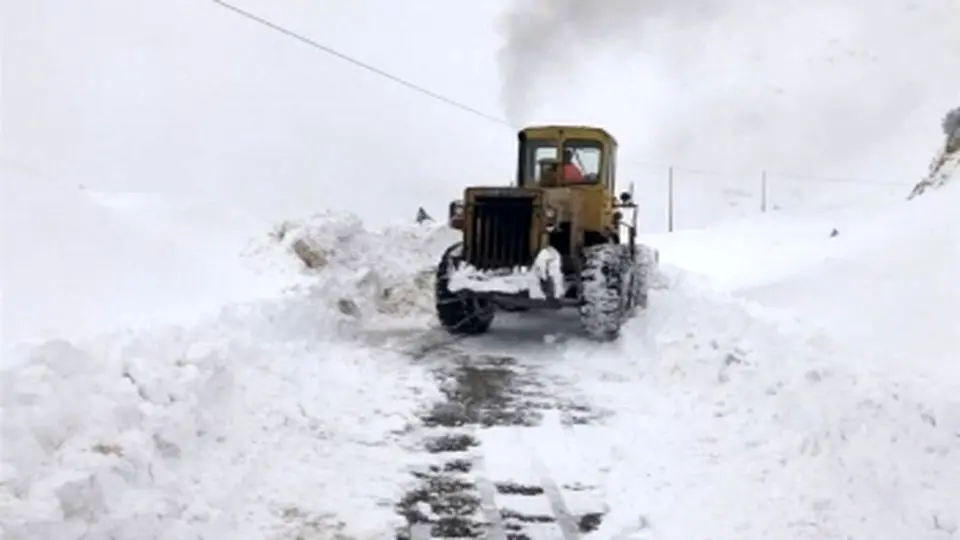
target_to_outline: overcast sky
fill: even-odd
[[[277,213],[353,207],[379,198],[396,204],[449,182],[450,192],[431,191],[438,203],[456,195],[464,182],[507,182],[514,166],[511,131],[421,96],[254,23],[210,2],[179,0],[156,2],[38,0],[12,5],[4,27],[4,154],[46,181],[101,189],[228,194],[237,202],[268,206]],[[480,108],[499,113],[494,2],[462,5],[441,0],[325,2],[244,0],[237,5],[379,67]],[[363,189],[365,181],[380,190]]]

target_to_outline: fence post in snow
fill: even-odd
[[[764,214],[767,210],[767,173],[764,169],[761,173],[761,210]]]
[[[674,171],[672,165],[668,169],[668,232],[673,232],[674,228]]]

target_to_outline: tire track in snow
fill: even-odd
[[[413,472],[416,484],[397,505],[397,511],[407,520],[407,526],[397,532],[397,539],[444,538],[485,538],[505,540],[533,540],[543,538],[577,539],[599,527],[604,514],[602,497],[598,497],[598,510],[574,515],[566,508],[562,492],[570,486],[558,486],[532,449],[521,442],[518,434],[539,424],[546,409],[557,409],[573,424],[589,424],[600,416],[597,412],[575,399],[563,396],[538,376],[536,363],[511,355],[500,355],[481,351],[483,340],[451,340],[446,344],[433,344],[427,347],[414,347],[410,357],[431,364],[446,399],[424,413],[425,450],[439,459],[425,470]],[[487,470],[488,456],[500,457],[493,470]]]

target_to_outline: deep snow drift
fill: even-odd
[[[414,454],[397,445],[419,403],[434,399],[435,386],[425,370],[410,363],[398,352],[354,342],[358,334],[379,312],[395,320],[420,315],[427,285],[418,277],[447,231],[429,226],[399,226],[379,234],[364,229],[356,217],[323,214],[303,223],[286,223],[249,250],[262,272],[297,274],[302,267],[291,246],[301,239],[326,261],[303,280],[290,279],[286,296],[232,305],[199,323],[7,348],[2,372],[3,458],[0,481],[0,525],[10,539],[115,537],[120,538],[326,538],[338,529],[353,537],[379,538],[397,518],[392,507]]]

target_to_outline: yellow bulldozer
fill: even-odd
[[[657,260],[656,251],[637,243],[637,208],[630,189],[616,196],[616,167],[617,141],[603,128],[565,125],[531,126],[518,132],[518,157],[515,186],[466,187],[463,198],[450,203],[448,219],[450,226],[462,232],[462,239],[445,250],[436,270],[435,290],[436,312],[442,326],[454,334],[480,334],[489,330],[498,309],[513,310],[577,308],[585,332],[594,339],[607,340],[618,338],[622,326],[637,310],[646,308],[651,271]]]

